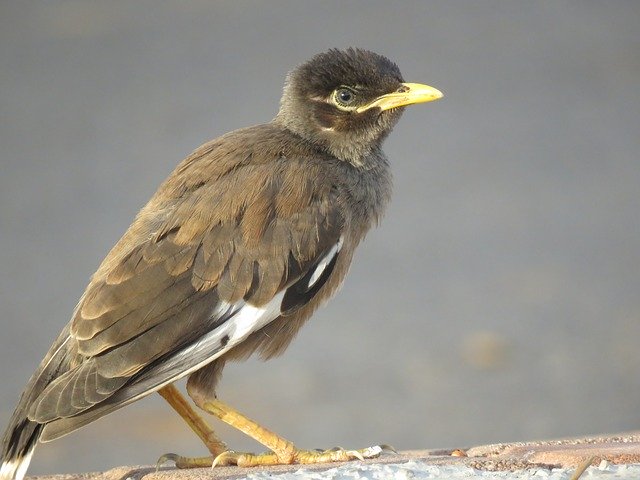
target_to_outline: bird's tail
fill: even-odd
[[[43,424],[31,421],[28,417],[29,410],[34,401],[52,380],[58,376],[66,367],[68,355],[65,345],[68,339],[68,329],[65,329],[57,340],[28,383],[12,416],[2,440],[0,455],[1,462],[0,467],[0,480],[22,480],[26,472],[35,448],[44,428]]]
[[[42,430],[44,426],[35,422],[28,420],[18,408],[14,413],[9,426],[4,437],[2,447],[2,463],[0,467],[0,480],[22,480],[26,472]]]

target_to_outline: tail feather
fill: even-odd
[[[3,455],[0,467],[0,480],[22,480],[25,475],[37,443],[44,425],[29,421],[26,419],[22,419],[8,429],[3,440],[2,451]]]
[[[11,418],[2,440],[0,455],[0,480],[22,480],[25,475],[35,448],[42,433],[44,425],[33,421],[28,418],[29,409],[35,400],[51,381],[68,367],[69,352],[64,348],[69,336],[67,327],[58,338],[47,355],[29,381]]]

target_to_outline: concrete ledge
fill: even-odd
[[[435,467],[454,472],[459,468],[465,478],[464,471],[493,472],[501,471],[510,472],[529,470],[536,472],[542,469],[573,469],[591,459],[591,464],[605,468],[609,465],[632,465],[640,470],[640,431],[622,434],[532,442],[523,442],[488,445],[456,450],[417,450],[384,455],[377,459],[356,462],[313,465],[293,465],[245,469],[234,467],[222,467],[211,469],[178,470],[174,468],[164,468],[157,472],[154,467],[118,467],[105,472],[31,477],[40,480],[140,480],[143,476],[145,480],[200,480],[252,478],[346,478],[355,473],[347,478],[386,478],[385,471],[393,478],[433,478],[422,473],[412,474],[411,468],[417,472],[425,472]],[[401,472],[400,477],[393,472]]]

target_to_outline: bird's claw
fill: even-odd
[[[239,465],[238,461],[240,455],[247,455],[245,454],[240,454],[237,452],[229,450],[220,454],[213,459],[212,463],[211,468],[215,468],[216,466]],[[261,455],[268,455],[266,453]]]
[[[160,468],[169,462],[173,462],[176,468],[182,469],[207,467],[211,465],[213,460],[212,457],[187,457],[173,453],[167,453],[160,456],[156,463],[156,472],[158,472]]]
[[[179,459],[179,455],[172,453],[167,453],[162,455],[161,455],[156,462],[156,474],[166,463],[170,462],[174,462],[175,465]]]

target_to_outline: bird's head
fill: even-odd
[[[442,93],[426,85],[405,83],[397,66],[384,56],[366,50],[350,48],[345,50],[333,49],[315,56],[289,73],[285,84],[280,110],[276,119],[290,130],[326,150],[338,158],[359,165],[379,146],[398,120],[405,106],[435,100],[442,97]]]

